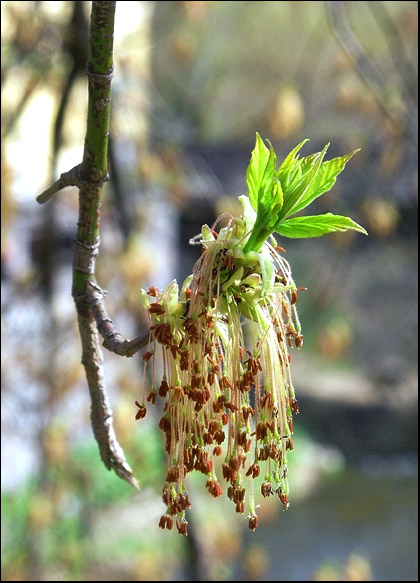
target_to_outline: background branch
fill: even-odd
[[[106,331],[105,345],[113,346],[112,350],[118,354],[132,355],[136,340],[130,342],[114,331],[110,320],[102,303],[98,299],[98,295],[88,298],[88,290],[100,290],[95,281],[96,258],[99,250],[100,206],[101,185],[108,179],[108,145],[110,122],[111,83],[113,71],[113,48],[115,1],[92,1],[89,54],[87,67],[88,85],[88,113],[86,138],[82,163],[60,177],[54,184],[37,198],[37,202],[44,203],[59,190],[69,185],[76,185],[79,189],[79,209],[78,226],[73,255],[73,279],[72,292],[78,316],[78,321],[82,344],[82,363],[85,369],[91,400],[91,419],[94,435],[98,443],[101,457],[106,467],[114,470],[117,475],[135,487],[139,487],[127,462],[123,451],[117,440],[113,427],[113,417],[106,391],[97,321],[105,320],[100,327]],[[125,352],[114,348],[121,345],[125,347]]]

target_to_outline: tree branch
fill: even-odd
[[[68,172],[63,173],[57,181],[37,198],[38,203],[44,203],[65,186],[76,185],[79,189],[79,216],[73,256],[73,279],[72,292],[78,316],[78,321],[82,344],[82,363],[85,369],[91,400],[91,419],[94,435],[98,443],[101,457],[106,467],[114,470],[117,475],[137,488],[138,484],[118,442],[113,427],[113,417],[106,392],[98,328],[105,337],[104,346],[117,353],[129,356],[147,344],[138,339],[127,341],[115,331],[105,309],[102,290],[96,285],[95,268],[100,242],[99,232],[100,222],[100,197],[102,185],[108,178],[108,144],[110,120],[111,85],[113,70],[113,45],[115,1],[93,1],[90,28],[90,45],[87,69],[88,83],[88,113],[86,138],[82,163]]]

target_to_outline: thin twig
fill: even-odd
[[[94,320],[79,315],[78,320],[82,343],[82,363],[85,370],[92,402],[91,413],[91,422],[95,438],[98,444],[102,461],[108,469],[113,469],[117,475],[139,490],[139,485],[130,467],[126,461],[124,452],[117,440],[113,426],[113,415],[107,395],[102,364],[102,352],[100,348],[98,334]]]
[[[387,119],[405,135],[416,141],[416,135],[407,119],[392,112],[382,96],[382,89],[385,82],[385,78],[372,61],[360,43],[357,37],[353,31],[347,19],[346,10],[346,2],[343,0],[327,0],[326,4],[332,28],[335,35],[343,50],[352,63],[361,80],[372,94],[380,110]]]
[[[104,338],[103,346],[116,354],[122,356],[131,357],[148,344],[149,338],[149,334],[139,336],[131,340],[126,339],[123,335],[117,332],[106,310],[104,299],[106,293],[94,282],[89,282],[86,290],[87,302],[94,315],[99,333]]]
[[[80,179],[80,175],[81,163],[68,171],[61,174],[59,179],[50,187],[40,194],[36,199],[37,203],[43,204],[52,198],[52,196],[60,190],[66,187],[71,186],[77,186],[79,187],[81,183]]]

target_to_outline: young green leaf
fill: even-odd
[[[247,169],[246,178],[251,206],[257,211],[261,203],[261,199],[265,198],[271,189],[274,177],[276,173],[276,155],[271,145],[269,150],[265,145],[259,134],[257,132],[255,147],[252,153],[250,162]]]
[[[286,190],[283,185],[284,197],[284,205],[277,219],[281,220],[286,218],[297,211],[295,209],[306,195],[320,168],[329,145],[328,143],[321,152],[311,155],[301,159],[296,162],[300,170],[296,173],[296,177]]]
[[[269,150],[265,145],[259,134],[257,132],[255,148],[252,153],[250,163],[247,170],[247,182],[249,193],[249,199],[252,206],[257,212],[256,220],[249,238],[244,247],[244,251],[259,250],[266,239],[273,231],[283,204],[283,193],[280,181],[276,178],[276,155],[271,144]]]
[[[342,172],[347,162],[359,150],[355,150],[344,156],[332,159],[321,164],[318,170],[315,174],[309,186],[304,195],[297,204],[293,205],[293,213],[297,213],[305,208],[317,198],[332,188],[336,181],[337,176]]]
[[[297,217],[281,221],[276,227],[276,230],[280,235],[291,238],[304,238],[319,237],[331,232],[343,232],[349,230],[354,230],[367,235],[366,230],[351,219],[347,217],[327,213],[322,215],[307,216]]]
[[[296,173],[300,167],[299,158],[298,153],[305,143],[309,142],[309,139],[305,139],[289,153],[281,165],[278,171],[278,177],[285,191],[289,188],[289,186],[294,179]]]

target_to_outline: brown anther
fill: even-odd
[[[265,422],[261,422],[257,424],[256,433],[257,439],[261,439],[262,440],[266,438],[268,431],[267,423]]]
[[[219,427],[219,423],[217,420],[213,420],[209,422],[208,427],[208,431],[213,435],[215,434]]]
[[[188,522],[184,519],[177,519],[176,522],[176,524],[178,531],[179,534],[184,535],[186,536],[188,533]]]
[[[282,247],[277,245],[273,248],[277,251],[279,251],[283,253],[286,253],[286,250]]]
[[[294,448],[292,439],[289,435],[289,437],[286,443],[286,450],[291,450],[291,452]]]
[[[300,349],[303,344],[303,336],[300,334],[298,334],[295,338],[295,344],[296,348]]]
[[[245,495],[245,488],[235,487],[234,490],[233,496],[233,500],[235,503],[242,502],[244,501]]]
[[[213,436],[211,435],[207,432],[206,431],[203,435],[204,444],[209,445],[213,444],[214,440]]]
[[[263,482],[261,485],[261,494],[262,494],[265,499],[274,493],[273,490],[272,486],[270,482]]]
[[[222,491],[221,487],[219,483],[211,479],[208,479],[206,483],[206,487],[208,488],[209,492],[212,496],[216,498],[222,496]]]
[[[171,502],[171,491],[169,487],[164,487],[162,491],[162,499],[165,505],[169,506]]]
[[[238,502],[236,503],[236,507],[235,509],[237,513],[244,513],[245,509],[245,503],[243,502]]]
[[[152,314],[162,315],[163,314],[167,311],[166,310],[164,306],[158,303],[153,303],[155,304],[151,304],[148,308],[149,313]]]
[[[244,422],[246,422],[249,416],[253,416],[254,415],[254,411],[252,407],[248,405],[249,406],[243,406],[242,409],[242,415]]]
[[[189,351],[187,350],[182,350],[180,356],[180,369],[184,371],[189,369]]]
[[[213,455],[216,456],[220,456],[222,453],[222,447],[219,445],[217,445],[213,450]]]
[[[166,415],[163,415],[160,420],[158,425],[160,429],[164,432],[168,432],[171,428],[170,422]]]
[[[156,391],[154,390],[152,390],[147,397],[147,401],[152,403],[154,405],[156,402]]]
[[[146,362],[148,362],[152,357],[154,353],[150,351],[148,351],[142,356],[142,360]]]
[[[189,299],[191,298],[192,291],[191,288],[187,287],[185,291],[186,298]]]
[[[222,464],[222,472],[223,478],[227,481],[231,481],[232,479],[233,471],[231,467],[230,469],[230,466],[226,464]]]
[[[161,324],[156,324],[150,327],[150,330],[154,332],[154,336],[159,343],[166,345],[170,345],[171,341],[172,341],[173,337],[170,324],[166,323],[159,323]]]
[[[184,398],[185,394],[183,388],[180,386],[175,386],[171,387],[173,391],[174,397],[177,400],[181,400]]]
[[[161,382],[158,392],[159,396],[163,398],[165,398],[167,394],[169,391],[169,386],[166,380],[164,378]]]
[[[229,389],[234,390],[234,388],[232,384],[227,376],[223,376],[222,379],[222,386],[226,388],[231,388]]]
[[[298,294],[296,290],[293,290],[291,293],[291,302],[290,300],[291,305],[293,305],[297,303],[298,299]]]
[[[237,457],[232,457],[229,461],[229,465],[231,469],[236,470],[236,471],[240,469],[241,465],[241,460],[238,455]]]
[[[177,468],[171,468],[167,471],[166,480],[164,481],[168,482],[173,483],[178,481],[179,477],[179,469]]]
[[[255,531],[258,525],[258,517],[256,514],[254,515],[249,516],[248,521],[248,525],[250,530]]]
[[[270,457],[270,453],[268,449],[264,447],[260,449],[258,456],[258,460],[261,461],[265,461]]]
[[[290,504],[288,498],[288,497],[285,493],[284,494],[280,488],[278,491],[278,495],[283,505],[283,510],[287,510]]]
[[[154,287],[156,286],[151,286],[146,294],[153,297],[157,297],[157,296],[159,292],[158,288]]]
[[[256,463],[254,463],[253,466],[253,472],[252,476],[253,478],[257,478],[260,474],[260,466]]]
[[[273,399],[271,393],[267,392],[264,392],[264,394],[261,398],[260,396],[260,404],[261,408],[265,407],[268,403],[268,407],[270,407],[272,405]]]
[[[298,401],[294,398],[290,398],[289,400],[289,404],[292,410],[295,414],[298,414],[299,412],[299,408]]]
[[[237,444],[243,447],[246,445],[247,441],[247,434],[244,430],[243,432],[238,432],[237,437]]]
[[[188,495],[180,494],[179,493],[178,500],[179,506],[180,506],[182,510],[184,510],[191,507],[191,505],[188,498]]]
[[[141,405],[137,402],[139,401],[135,401],[136,406],[139,408],[135,416],[135,420],[138,420],[144,418],[146,414],[147,410],[145,405]]]

